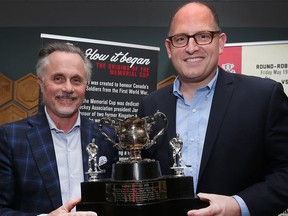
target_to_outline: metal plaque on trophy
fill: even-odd
[[[168,125],[168,121],[165,115],[161,112],[157,111],[153,116],[149,116],[142,118],[133,117],[125,119],[105,118],[100,119],[99,129],[103,136],[107,139],[120,151],[125,151],[129,153],[128,159],[120,160],[113,165],[112,174],[111,179],[97,179],[98,173],[105,172],[97,165],[97,152],[97,146],[93,140],[87,147],[87,151],[89,155],[89,159],[88,163],[89,167],[87,174],[89,174],[89,182],[81,182],[81,202],[76,207],[76,211],[83,211],[87,210],[97,212],[98,216],[115,216],[119,215],[132,216],[148,216],[161,214],[175,216],[187,215],[188,210],[207,206],[208,204],[195,197],[193,185],[193,177],[184,175],[183,169],[187,167],[184,163],[182,159],[181,151],[183,143],[178,135],[169,142],[173,153],[173,165],[171,169],[175,170],[175,175],[164,176],[161,173],[159,162],[151,159],[141,157],[141,151],[156,144],[156,139],[164,133]],[[114,140],[105,133],[103,129],[103,125],[107,125],[115,130],[118,140]],[[158,131],[154,137],[150,138],[151,127],[159,121],[162,121],[163,127]]]

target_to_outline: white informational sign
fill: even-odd
[[[288,41],[272,41],[270,42],[258,42],[240,43],[236,43],[226,44],[224,49],[224,53],[220,57],[220,66],[227,70],[231,72],[244,74],[248,75],[257,76],[264,78],[270,78],[279,82],[283,85],[286,94],[288,95]]]

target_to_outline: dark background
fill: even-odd
[[[175,73],[174,72],[167,57],[164,42],[167,32],[167,28],[170,17],[175,9],[186,1],[181,1],[149,0],[151,1],[135,0],[126,1],[118,0],[97,0],[0,0],[0,72],[13,80],[15,80],[30,72],[34,73],[38,50],[41,43],[40,34],[44,33],[87,38],[121,42],[160,47],[157,80],[158,82]],[[209,0],[208,2],[215,6],[219,13],[222,29],[228,34],[228,43],[284,40],[288,40],[288,0],[243,0],[239,1],[231,0]]]

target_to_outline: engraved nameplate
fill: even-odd
[[[152,181],[127,182],[122,182],[116,183],[118,182],[108,183],[106,185],[106,199],[108,202],[125,203],[147,203],[165,199],[167,199],[167,194],[166,181],[164,180],[156,180]]]

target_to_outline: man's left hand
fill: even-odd
[[[233,197],[229,196],[218,195],[216,194],[199,193],[198,195],[201,200],[209,202],[210,205],[208,207],[200,209],[188,211],[187,215],[190,216],[241,216],[241,212],[240,207],[238,203]]]

